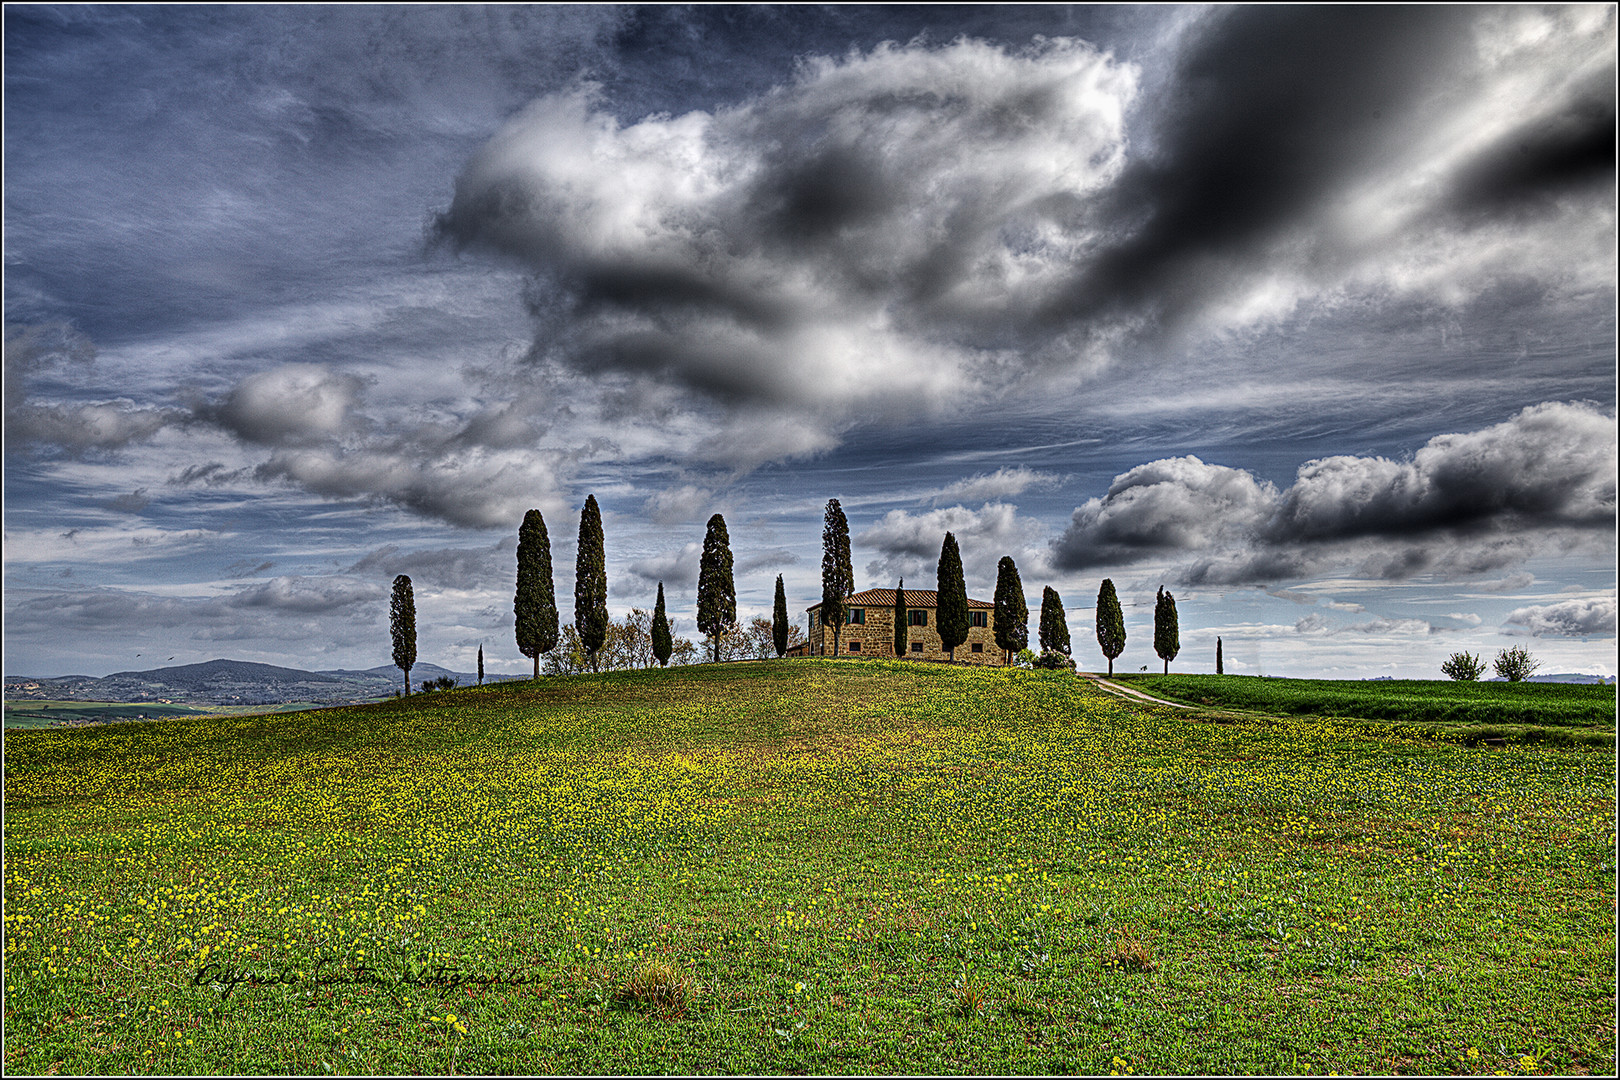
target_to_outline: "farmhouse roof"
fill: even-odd
[[[893,606],[896,599],[896,590],[886,589],[870,589],[850,595],[845,601],[845,606]],[[908,608],[937,608],[937,590],[905,589],[906,604]],[[969,598],[968,605],[970,609],[982,609],[993,610],[993,603]],[[819,602],[805,610],[813,611],[822,606]]]

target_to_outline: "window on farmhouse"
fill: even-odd
[[[970,611],[970,627],[987,627],[987,612],[980,610]],[[975,651],[982,651],[982,649],[975,649]]]
[[[857,652],[861,651],[861,642],[857,641],[851,641],[849,644],[849,648],[851,652]]]
[[[912,609],[907,612],[908,616],[908,625],[913,626],[928,626],[927,611],[922,609]]]
[[[923,644],[920,642],[912,642],[910,645],[910,651],[914,653],[919,653],[923,652]]]
[[[817,613],[813,611],[809,613],[809,625],[812,630],[816,628],[817,624]]]
[[[983,653],[983,643],[973,643],[970,650],[974,653]]]
[[[865,621],[865,609],[853,608],[848,611],[846,622],[849,624],[857,624],[864,625]]]

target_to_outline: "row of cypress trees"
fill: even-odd
[[[514,632],[519,651],[534,661],[533,678],[539,677],[539,657],[556,646],[560,636],[548,532],[540,510],[530,509],[519,528]],[[596,655],[606,640],[608,624],[604,537],[599,507],[592,493],[581,510],[575,569],[575,629],[596,671]],[[722,636],[737,625],[732,553],[723,516],[717,513],[708,521],[698,579],[697,628],[711,639],[717,663]],[[848,523],[837,498],[829,500],[824,517],[822,579],[822,618],[834,628],[834,656],[839,655],[847,598],[855,592]],[[937,566],[936,630],[950,658],[969,635],[970,616],[960,549],[952,532],[946,532]],[[1028,645],[1028,610],[1015,561],[1006,555],[999,561],[994,603],[995,640],[1007,664]],[[409,670],[417,659],[414,600],[410,578],[404,574],[395,579],[390,611],[394,663],[405,672],[405,691],[409,694]],[[1111,579],[1103,580],[1096,606],[1096,636],[1113,674],[1113,660],[1123,651],[1126,638],[1123,614]],[[1070,656],[1071,646],[1063,605],[1057,591],[1048,585],[1043,592],[1038,634],[1043,653]],[[1154,648],[1167,665],[1179,651],[1179,633],[1173,596],[1160,587],[1155,612]],[[653,656],[666,666],[674,648],[660,581],[651,629]],[[786,653],[789,625],[784,583],[778,574],[773,607],[773,644],[779,657]],[[895,655],[906,655],[908,629],[903,578],[897,586],[894,616]],[[483,656],[479,648],[479,677],[482,682]]]

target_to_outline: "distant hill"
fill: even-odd
[[[1531,675],[1525,681],[1539,683],[1602,684],[1607,685],[1616,685],[1616,676],[1603,676],[1581,673],[1556,673],[1548,674]],[[1496,682],[1505,681],[1499,677],[1493,677],[1484,681]]]
[[[167,701],[214,704],[273,704],[296,701],[338,704],[391,696],[403,687],[400,669],[387,665],[365,670],[333,670],[313,672],[260,663],[218,659],[207,662],[141,671],[118,672],[105,677],[74,676],[40,679],[7,676],[4,681],[6,698],[80,701],[137,702]],[[413,688],[425,681],[448,676],[465,686],[476,682],[476,674],[452,671],[431,663],[418,663],[410,671]],[[485,682],[502,681],[513,676],[486,676]]]

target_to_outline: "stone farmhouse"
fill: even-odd
[[[896,589],[869,589],[847,597],[845,624],[839,636],[839,655],[862,657],[894,657],[893,621]],[[908,658],[942,660],[947,658],[937,628],[937,591],[906,589]],[[969,630],[966,642],[956,648],[956,660],[986,664],[1001,664],[1003,654],[994,642],[994,604],[969,598]],[[835,629],[820,618],[820,603],[809,608],[809,638],[800,655],[833,656]]]

